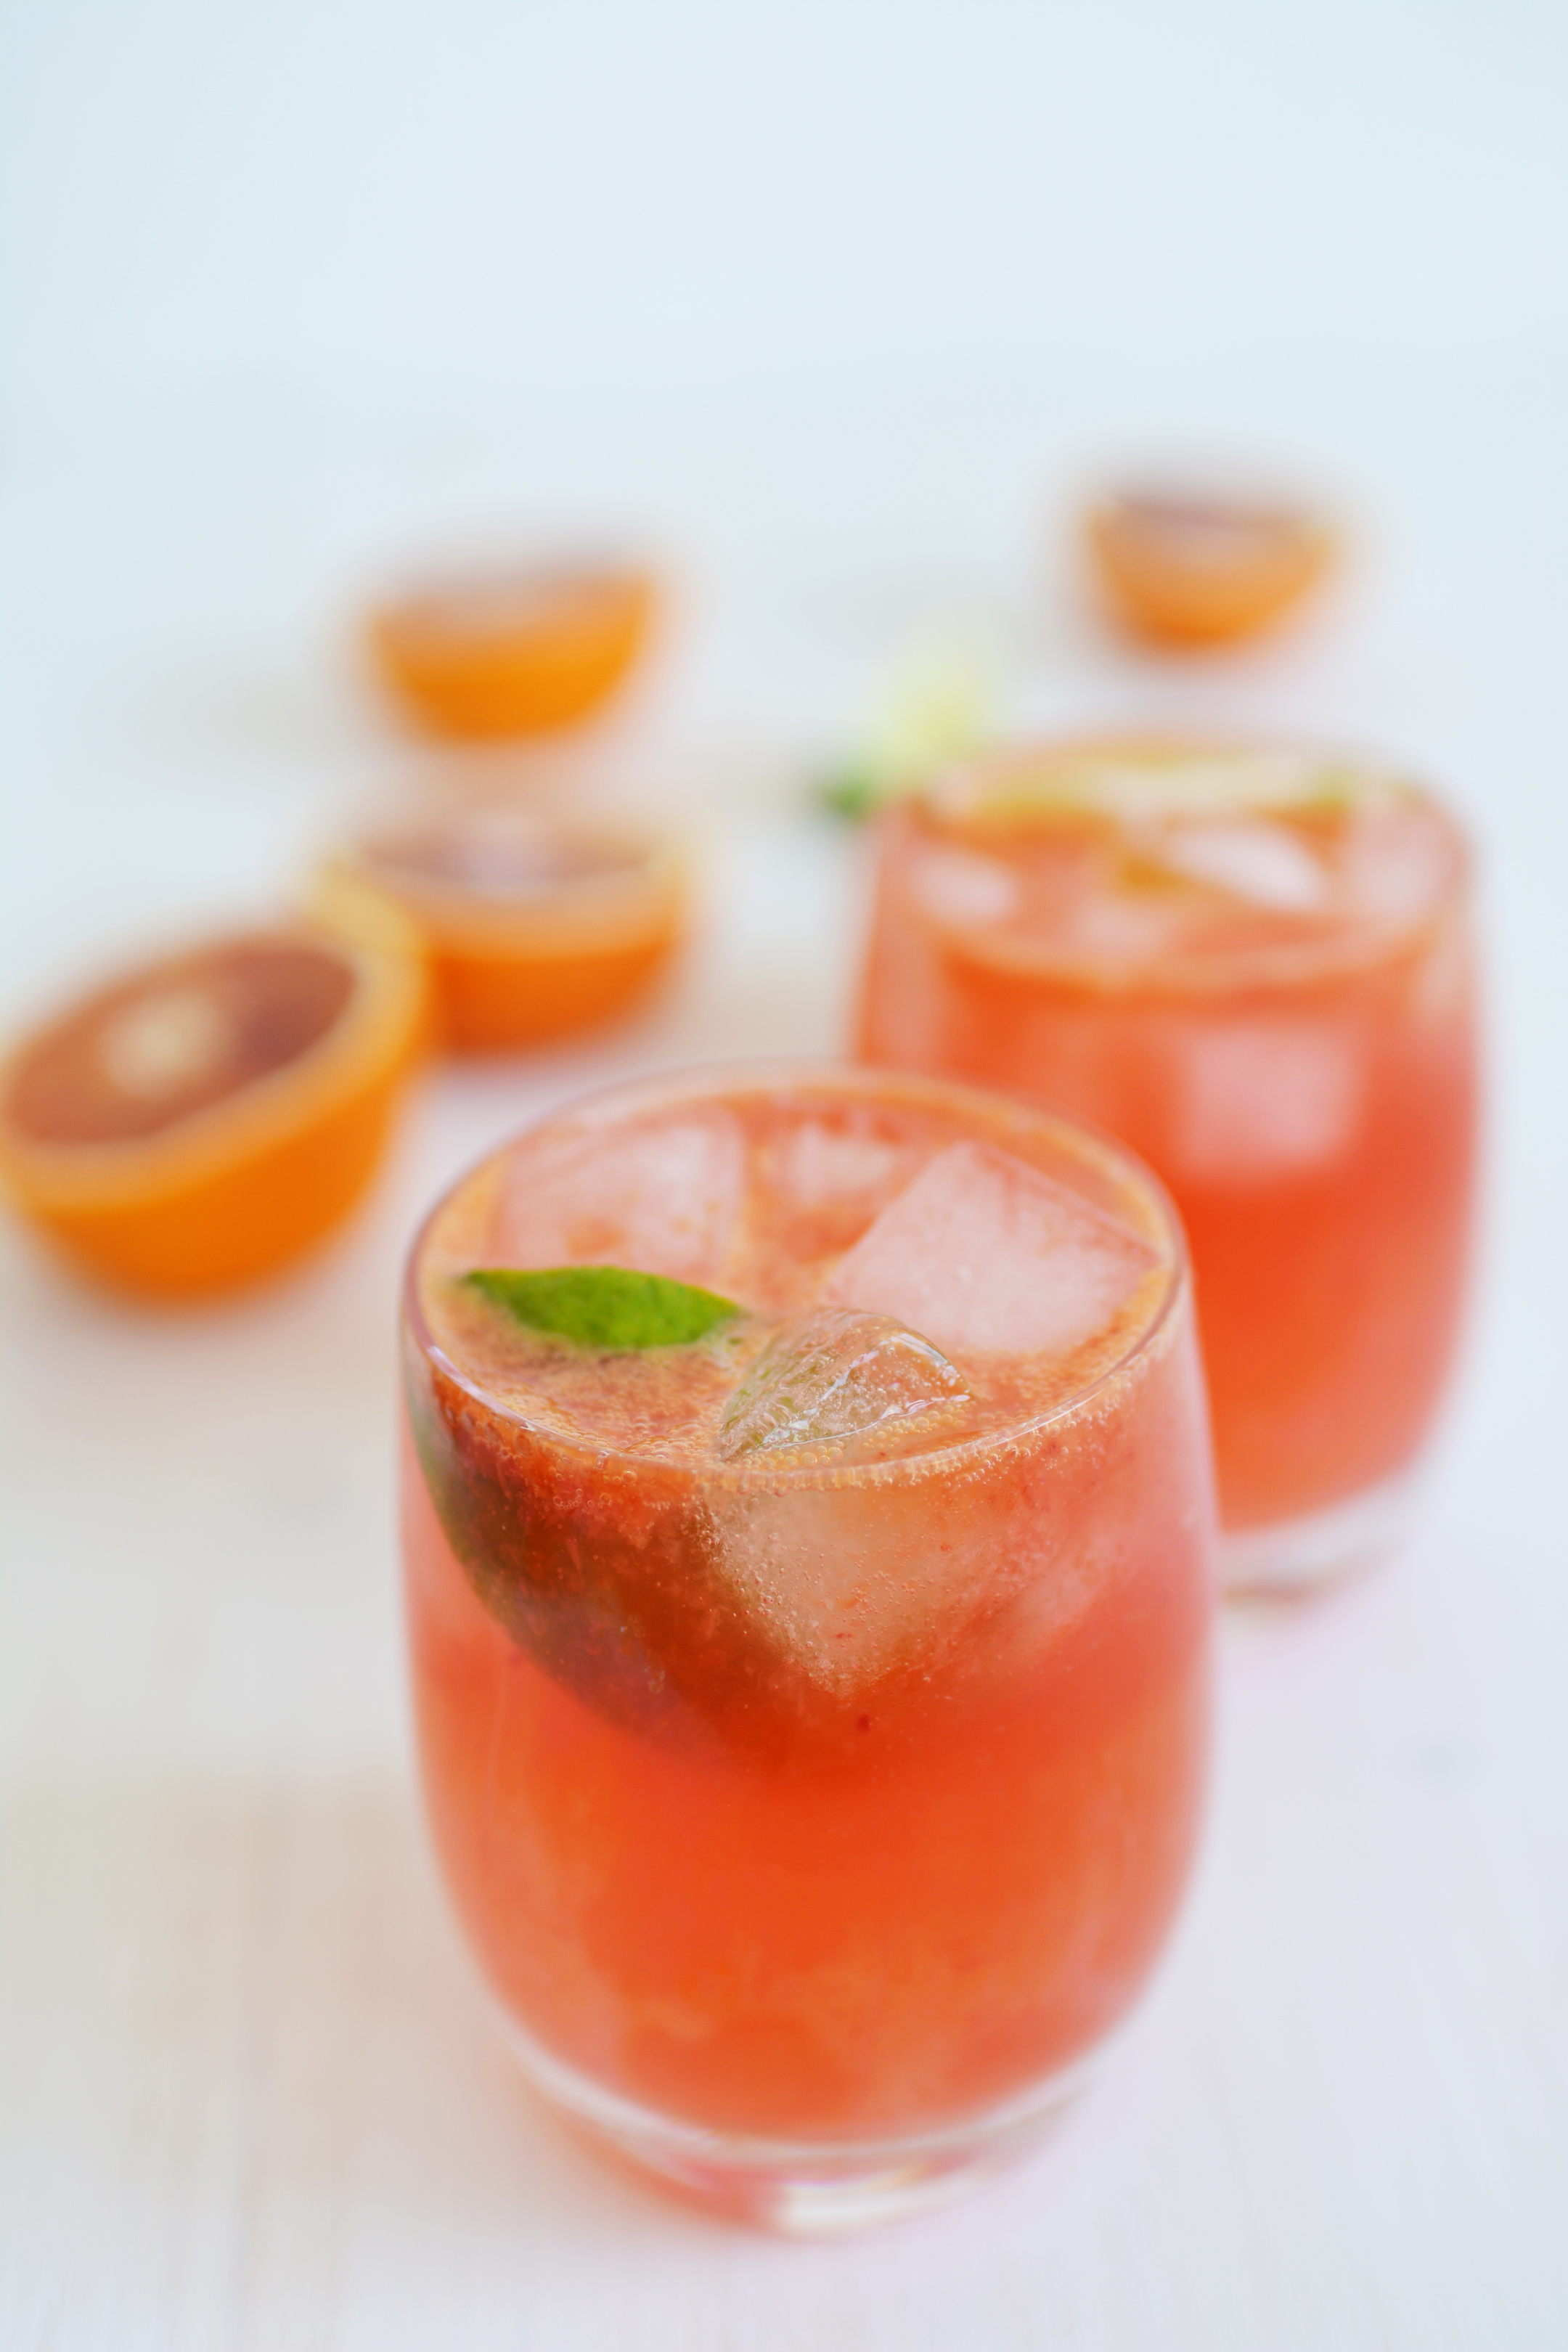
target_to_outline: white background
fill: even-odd
[[[5,1583],[0,1645],[0,2345],[36,2347],[861,2347],[1542,2352],[1568,2342],[1568,1546],[1563,1493],[1568,672],[1568,16],[1549,0],[1081,1],[1077,5],[446,0],[13,0],[0,30],[4,282],[0,1003],[13,1020],[109,955],[276,898],[344,811],[412,765],[352,658],[356,602],[405,560],[509,536],[626,534],[656,547],[681,586],[661,666],[594,755],[680,810],[703,847],[704,929],[667,996],[605,1042],[433,1081],[367,1213],[333,1252],[254,1301],[162,1318],[104,1304],[9,1231],[0,1250]],[[855,847],[799,813],[800,774],[854,735],[903,664],[958,645],[989,664],[1006,715],[1041,724],[1169,711],[1364,740],[1442,779],[1481,845],[1491,974],[1493,1151],[1477,1313],[1422,1538],[1383,1574],[1309,1610],[1229,1621],[1217,1802],[1202,1874],[1170,1968],[1120,2063],[1037,2163],[969,2208],[860,2246],[775,2247],[687,2214],[595,2164],[532,2105],[494,2042],[426,1862],[410,1779],[387,1478],[391,1300],[404,1236],[437,1184],[531,1108],[629,1067],[843,1041],[860,884]],[[1354,534],[1343,588],[1295,639],[1194,671],[1138,662],[1102,639],[1076,591],[1065,518],[1100,468],[1167,452],[1276,469],[1335,499]]]

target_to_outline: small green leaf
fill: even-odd
[[[732,1302],[712,1292],[657,1275],[597,1265],[540,1270],[478,1268],[460,1279],[529,1328],[559,1336],[589,1348],[617,1351],[687,1344],[700,1339],[742,1311]]]
[[[931,653],[905,670],[855,755],[818,780],[814,789],[816,804],[849,823],[863,823],[889,803],[920,789],[935,774],[983,747],[990,732],[989,715],[995,698],[988,662],[970,649],[952,647]]]
[[[816,786],[816,803],[826,813],[852,824],[863,823],[874,814],[889,794],[881,783],[863,768],[847,767],[837,770],[822,779]]]

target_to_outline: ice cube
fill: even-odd
[[[1366,1056],[1354,1035],[1326,1022],[1286,1021],[1194,1022],[1172,1060],[1181,1075],[1169,1150],[1176,1177],[1222,1184],[1286,1177],[1333,1160],[1350,1147],[1362,1117]]]
[[[907,1144],[816,1118],[792,1124],[767,1150],[766,1167],[769,1184],[789,1208],[812,1211],[865,1202],[869,1215],[913,1172],[921,1154]]]
[[[1079,898],[1060,919],[1048,918],[1038,926],[1039,942],[1049,951],[1134,966],[1152,963],[1179,950],[1193,909],[1184,898],[1172,891],[1124,888],[1111,881]]]
[[[1252,905],[1284,912],[1312,913],[1327,904],[1331,878],[1329,870],[1299,833],[1280,824],[1259,820],[1249,822],[1178,824],[1161,833],[1156,854],[1161,864],[1187,877],[1206,884]]]
[[[948,1356],[1067,1354],[1105,1329],[1159,1255],[1146,1242],[1044,1173],[992,1147],[965,1141],[939,1153],[884,1211],[836,1267],[824,1288],[824,1303],[851,1306],[892,1318],[918,1332]]]
[[[781,1261],[808,1262],[846,1249],[858,1239],[880,1209],[910,1180],[931,1152],[931,1145],[876,1132],[875,1124],[859,1107],[848,1107],[845,1117],[790,1120],[764,1141],[760,1155],[760,1187],[752,1206],[762,1227],[771,1227]],[[803,1291],[779,1291],[777,1304],[795,1305],[813,1295],[809,1286]]]
[[[887,1316],[829,1306],[789,1320],[772,1339],[731,1398],[720,1432],[719,1451],[725,1457],[829,1446],[846,1459],[880,1458],[942,1441],[961,1420],[970,1394],[962,1374],[931,1342]]]
[[[611,1264],[718,1288],[727,1246],[742,1203],[747,1174],[743,1133],[733,1115],[718,1106],[673,1118],[524,1140],[510,1155],[497,1197],[489,1244],[495,1264],[527,1269],[576,1264]]]
[[[929,1671],[966,1646],[971,1626],[1028,1594],[1026,1628],[1015,1627],[1007,1638],[1036,1652],[1089,1609],[1118,1559],[1139,1555],[1126,1538],[1127,1481],[1112,1478],[1097,1490],[1093,1477],[1055,1459],[1016,1463],[1000,1475],[953,1475],[940,1457],[862,1479],[826,1470],[791,1485],[759,1483],[710,1492],[714,1564],[740,1612],[808,1682],[841,1699],[870,1690],[891,1671]],[[1103,1433],[1081,1427],[1058,1441],[1065,1446],[1102,1447]],[[747,1463],[764,1474],[770,1456],[751,1455]]]
[[[967,1522],[963,1505],[922,1479],[914,1489],[847,1485],[714,1493],[711,1498],[717,1563],[742,1612],[809,1682],[842,1698],[868,1687],[898,1664],[941,1656],[999,1571],[1007,1570],[1006,1547],[988,1522],[978,1531]]]
[[[1452,887],[1456,855],[1451,834],[1431,811],[1404,798],[1384,797],[1361,807],[1346,828],[1339,852],[1345,904],[1358,916],[1393,923],[1411,922],[1431,910]]]
[[[938,922],[961,929],[1006,923],[1018,913],[1022,893],[1018,877],[998,859],[969,849],[943,846],[924,848],[914,867],[914,888],[924,906]]]

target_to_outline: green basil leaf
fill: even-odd
[[[687,1344],[702,1338],[742,1311],[733,1302],[707,1290],[657,1275],[597,1265],[540,1270],[478,1268],[460,1279],[529,1328],[559,1336],[589,1348],[615,1351]]]

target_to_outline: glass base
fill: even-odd
[[[1030,2153],[1099,2063],[1101,2049],[1031,2089],[1023,2098],[928,2132],[862,2140],[801,2142],[755,2137],[681,2123],[614,2095],[552,2058],[508,2018],[502,2020],[506,2038],[536,2090],[600,2148],[682,2195],[730,2218],[786,2236],[820,2239],[846,2236],[917,2217],[975,2189]]]
[[[1373,1566],[1394,1550],[1409,1533],[1419,1502],[1423,1476],[1418,1469],[1406,1471],[1321,1511],[1259,1526],[1222,1531],[1219,1546],[1220,1576],[1224,1591],[1232,1596],[1285,1598],[1308,1593],[1324,1584]]]

